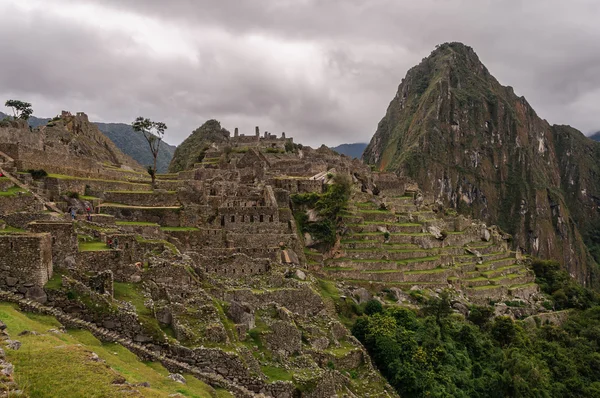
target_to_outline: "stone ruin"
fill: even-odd
[[[508,299],[528,300],[536,297],[537,287],[523,261],[508,249],[506,235],[479,222],[453,214],[426,200],[404,180],[391,173],[374,173],[368,166],[325,148],[297,147],[292,138],[265,133],[246,136],[236,131],[226,142],[213,145],[192,169],[173,174],[159,174],[153,186],[144,170],[123,168],[119,156],[112,162],[77,158],[66,167],[43,142],[15,140],[19,129],[0,127],[0,169],[18,180],[28,198],[28,205],[16,206],[15,196],[0,196],[0,207],[7,231],[0,235],[0,289],[56,307],[136,343],[150,345],[174,360],[181,360],[203,371],[216,374],[251,391],[277,397],[291,397],[300,394],[299,386],[311,386],[313,397],[326,397],[346,388],[357,392],[368,384],[376,396],[395,396],[383,381],[378,388],[372,380],[381,380],[360,344],[333,317],[319,295],[315,276],[337,283],[345,298],[359,303],[376,292],[356,294],[355,281],[368,282],[382,294],[393,284],[399,301],[408,300],[403,292],[412,289],[436,289],[452,287],[473,302]],[[293,208],[292,195],[324,193],[335,174],[347,175],[352,181],[352,197],[342,219],[346,229],[332,250],[324,253],[310,234],[300,234],[293,213],[312,209]],[[267,380],[260,366],[276,366],[297,373],[293,382]],[[87,115],[64,112],[59,119],[87,130]],[[123,288],[140,295],[143,309],[121,298]],[[54,173],[36,180],[26,171],[34,166]],[[364,377],[352,382],[338,370],[360,371]],[[164,332],[169,329],[178,341],[170,343]],[[12,181],[0,187],[11,190]],[[62,155],[73,157],[65,148]]]

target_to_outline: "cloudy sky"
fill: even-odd
[[[407,70],[429,54],[436,44],[458,40],[473,47],[492,73],[504,84],[513,86],[517,94],[525,96],[541,116],[552,123],[572,125],[587,134],[600,129],[600,0],[255,0],[0,0],[0,99],[17,98],[33,103],[36,116],[52,117],[63,109],[87,112],[94,121],[129,123],[139,115],[168,123],[167,141],[176,145],[208,118],[217,118],[229,131],[238,126],[241,133],[252,134],[255,125],[274,133],[286,132],[300,142],[311,145],[368,142]]]

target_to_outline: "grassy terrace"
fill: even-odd
[[[4,229],[0,229],[0,234],[1,234],[22,233],[27,231],[22,229],[6,225]]]
[[[160,224],[149,222],[148,222],[128,221],[117,221],[114,223],[118,226],[154,226],[158,227],[159,225]]]
[[[104,207],[117,207],[122,208],[141,209],[179,209],[182,207],[180,206],[138,206],[128,205],[117,203],[104,203],[98,206],[99,208]]]
[[[484,290],[488,290],[502,288],[502,286],[500,285],[482,285],[484,286],[480,286],[474,287],[471,289],[479,291]]]
[[[405,271],[405,274],[409,275],[422,274],[429,274],[442,273],[450,270],[452,269],[446,268],[435,268],[433,269],[421,270]]]
[[[81,252],[98,251],[108,251],[113,250],[107,246],[105,242],[97,241],[90,241],[88,242],[79,242],[79,251]]]
[[[70,330],[66,333],[51,333],[48,329],[60,329],[60,323],[52,317],[18,311],[12,304],[0,303],[0,318],[6,323],[8,332],[12,338],[16,338],[19,333],[25,330],[34,331],[40,334],[29,334],[17,337],[22,343],[21,350],[5,350],[7,358],[18,370],[14,375],[17,382],[24,391],[26,396],[57,398],[94,397],[114,398],[128,396],[140,396],[162,398],[177,395],[188,397],[212,397],[219,398],[232,397],[228,392],[214,389],[190,375],[184,374],[187,384],[181,384],[167,378],[169,371],[158,363],[140,361],[137,356],[117,343],[102,343],[89,332],[82,330]],[[141,394],[134,394],[132,390],[122,383],[125,379],[130,384],[148,382],[151,387],[135,387]],[[91,360],[91,352],[96,353],[105,363]]]
[[[10,188],[9,188],[5,191],[0,191],[0,196],[16,196],[20,194],[23,195],[27,195],[31,194],[27,191],[19,187],[15,186],[14,186]]]
[[[147,187],[151,185],[148,183],[136,183],[119,180],[96,179],[92,178],[71,176],[59,174],[54,174],[50,173],[47,177],[52,178],[68,180],[94,181],[102,182],[115,183],[134,185],[142,187]]]

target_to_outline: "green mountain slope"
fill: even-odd
[[[438,47],[417,66],[409,70],[398,89],[363,156],[364,160],[382,170],[396,171],[417,182],[426,193],[460,210],[499,225],[514,236],[514,246],[523,248],[533,255],[560,260],[582,283],[591,283],[595,263],[583,242],[595,225],[600,225],[600,144],[586,138],[581,132],[566,126],[552,126],[538,116],[525,99],[516,95],[511,87],[502,86],[481,62],[473,49],[459,43],[446,43]]]
[[[231,133],[223,128],[218,121],[211,119],[206,122],[200,127],[192,132],[176,149],[168,171],[172,173],[192,168],[195,163],[200,162],[204,156],[204,151],[209,148],[211,142],[221,142],[227,140]]]
[[[366,143],[355,143],[351,144],[343,144],[330,148],[341,154],[354,158],[360,159],[367,145]]]
[[[153,161],[152,155],[148,147],[148,144],[142,134],[134,131],[130,125],[119,123],[95,123],[102,132],[110,139],[126,154],[130,156],[144,166],[151,165]],[[162,142],[157,160],[157,169],[159,173],[166,173],[176,148],[175,146]]]

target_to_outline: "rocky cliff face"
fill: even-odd
[[[206,122],[196,130],[177,147],[175,151],[169,167],[169,172],[173,173],[189,169],[193,167],[195,163],[201,162],[205,152],[209,149],[212,143],[219,143],[227,140],[230,136],[230,132],[223,128],[218,121],[211,119]]]
[[[592,283],[594,262],[581,238],[600,220],[600,145],[568,126],[552,126],[538,116],[525,99],[516,95],[511,87],[504,87],[492,76],[471,48],[459,43],[446,43],[436,48],[431,55],[407,73],[363,156],[367,163],[374,164],[381,170],[390,170],[415,180],[425,192],[464,212],[499,225],[514,235],[514,243],[536,256],[559,259],[579,281],[586,284]]]

